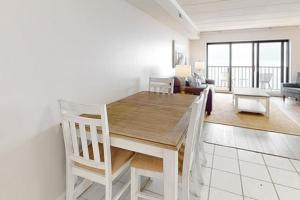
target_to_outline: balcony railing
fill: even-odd
[[[253,66],[232,66],[232,75],[231,82],[232,88],[249,88],[256,84],[257,76],[255,71],[253,76]],[[278,90],[280,89],[281,79],[281,66],[259,66],[259,87],[267,89]],[[229,66],[208,66],[208,78],[215,80],[215,84],[216,88],[228,90],[229,88]]]

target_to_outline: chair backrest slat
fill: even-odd
[[[97,134],[97,130],[95,126],[93,126],[90,128],[91,132],[92,147],[93,149],[94,161],[100,163],[101,157],[100,157],[98,141]]]
[[[149,91],[163,93],[165,93],[169,94],[173,93],[174,87],[174,79],[172,78],[156,78],[150,77],[149,80]]]
[[[111,172],[111,161],[110,142],[104,142],[102,146],[100,146],[98,141],[100,136],[105,141],[110,141],[106,105],[91,105],[77,104],[70,102],[61,100],[60,105],[62,118],[64,137],[65,139],[67,159],[87,166],[96,168],[103,169],[107,172]],[[101,158],[100,151],[103,151],[104,158]],[[102,134],[98,134],[100,129]],[[103,147],[103,149],[99,149]]]
[[[77,156],[79,156],[79,147],[78,143],[77,132],[75,122],[69,122],[70,128],[72,142],[73,146],[74,154]]]
[[[87,141],[88,143],[86,135],[85,124],[81,123],[79,123],[80,136],[82,148],[84,158],[87,160],[89,160],[88,144]]]
[[[203,102],[201,110],[201,114],[199,124],[199,128],[197,132],[197,136],[199,136],[196,138],[201,138],[202,136],[202,132],[204,121],[206,106],[207,102],[208,94],[211,89],[212,88],[208,87],[201,93],[201,97],[203,94]]]

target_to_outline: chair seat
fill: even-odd
[[[163,173],[163,159],[161,158],[143,154],[137,153],[134,157],[131,163],[131,167],[133,167],[139,169],[156,172]],[[182,176],[183,166],[183,162],[185,146],[183,145],[182,145],[178,153],[178,173],[181,177]]]
[[[112,173],[114,173],[117,171],[127,162],[134,156],[134,152],[114,147],[111,147],[111,159],[112,169]],[[74,162],[74,164],[75,166],[83,168],[99,174],[104,175],[105,174],[105,170],[92,167],[76,162]],[[103,144],[100,144],[99,142],[99,145],[100,159],[102,163],[104,161],[104,157]],[[88,144],[88,149],[90,157],[90,159],[94,159],[93,152],[92,144],[90,144],[89,146]],[[82,157],[82,152],[81,155]]]

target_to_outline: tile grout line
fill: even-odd
[[[285,171],[296,173],[299,171],[295,170],[294,171],[280,168],[275,167],[271,166],[267,166],[269,167],[267,168],[266,160],[265,162],[264,157],[262,154],[263,153],[257,153],[262,156],[264,164],[256,163],[255,162],[243,161],[238,159],[239,163],[239,165],[241,161],[247,163],[253,164],[266,167],[268,171],[269,177],[271,177],[271,175],[268,169],[271,168],[272,168]],[[266,182],[264,183],[269,183],[273,185],[274,188],[275,186],[275,185],[274,181],[270,178],[271,181],[264,180],[253,177],[247,176],[245,176],[241,174],[241,177],[245,177],[259,181]],[[277,185],[292,189],[298,190],[300,189],[296,188],[286,185],[276,183],[276,185]],[[221,171],[224,172],[236,175],[240,175],[232,172],[231,172],[220,169],[217,169],[213,167],[213,170]],[[217,157],[215,156],[222,157],[230,159],[235,160],[235,159],[225,156],[222,156],[216,154],[215,153],[214,158]],[[229,191],[216,187],[212,187],[220,190],[234,194],[236,194]],[[277,194],[277,191],[275,187],[275,191]],[[281,157],[279,156],[274,156],[277,157]],[[280,194],[276,195],[279,196],[279,195]],[[289,160],[291,161],[290,158]],[[246,197],[245,194],[244,196]],[[217,144],[216,146],[218,146]],[[249,152],[251,152],[250,150]],[[238,157],[239,159],[239,156]]]
[[[258,163],[249,161],[241,160],[240,161],[248,163],[257,165],[261,166],[265,166],[265,164]],[[275,166],[269,166],[269,167],[276,169],[292,172],[296,172],[295,171],[287,169],[281,168],[279,168]],[[279,157],[277,156],[276,156],[274,157]],[[259,154],[261,154],[260,152]]]
[[[233,147],[241,149],[243,149],[260,153],[264,153],[266,154],[278,156],[286,158],[292,158],[296,160],[300,160],[300,157],[288,155],[282,155],[274,153],[267,152],[265,148],[263,147],[261,139],[258,139],[259,143],[260,146],[262,150],[260,150],[260,151],[249,148],[246,149],[242,147],[238,147],[237,144],[231,145],[226,144],[222,143],[218,143],[218,145]],[[284,135],[285,138],[289,137],[289,135],[283,133],[279,133],[267,131],[263,131],[265,132],[269,132],[273,134],[279,134]],[[212,142],[210,139],[206,138],[205,142],[210,143],[215,143],[217,142]],[[252,130],[253,132],[253,129],[245,128],[246,129]],[[231,125],[222,125],[225,126],[229,126]],[[293,155],[294,154],[296,153],[292,151]],[[236,140],[235,136],[233,139]],[[232,127],[236,128],[235,127],[235,126],[231,126]],[[216,123],[212,123],[210,124],[214,124]],[[287,148],[289,148],[288,145]],[[258,133],[253,133],[256,134]],[[294,134],[293,136],[295,136]],[[236,141],[235,142],[236,144]]]
[[[242,192],[243,200],[245,199],[245,196],[243,186],[242,177],[240,163],[238,150],[236,149],[237,158],[239,170],[240,175],[239,173],[241,184],[241,188]]]
[[[263,160],[264,164],[252,162],[239,160],[239,156],[238,155],[238,159],[235,159],[231,157],[224,156],[218,155],[215,152],[214,157],[215,158],[216,156],[219,157],[227,158],[232,160],[238,160],[240,165],[240,161],[247,163],[253,164],[266,167],[267,166],[265,160]],[[275,183],[274,183],[271,181],[269,181],[253,177],[247,176],[245,176],[241,174],[241,177],[244,177],[259,181],[267,183],[274,185]],[[239,174],[232,172],[227,171],[220,169],[219,169],[212,167],[213,170],[219,171],[231,174],[238,175],[240,175]],[[297,171],[293,171],[285,169],[275,167],[271,166],[268,167],[271,168],[272,168],[285,171],[291,172],[295,173]],[[296,188],[286,185],[284,185],[276,183],[278,185],[288,188],[298,190],[300,189]],[[214,188],[228,192],[234,194],[238,195],[239,194],[233,193],[232,192],[216,187],[211,187]],[[257,153],[263,158],[264,158],[261,153]],[[220,145],[215,145],[215,147],[219,146]],[[271,178],[269,171],[268,173]],[[239,149],[233,148],[234,149],[238,150]],[[278,157],[280,156],[276,156],[274,157]],[[244,150],[247,151],[249,150]],[[230,148],[229,146],[228,148]],[[249,152],[251,152],[250,150]],[[277,190],[276,191],[277,193]]]
[[[211,168],[217,171],[223,172],[235,175],[240,175],[240,174],[228,171],[221,169],[215,168]]]
[[[210,179],[209,184],[208,188],[209,186],[208,191],[207,200],[211,199],[210,198],[211,185],[212,179],[213,166],[214,160],[215,149],[215,145],[213,145],[213,150],[212,161],[211,166]]]
[[[214,156],[215,156],[219,157],[233,160],[237,160],[243,162],[251,164],[253,164],[261,166],[265,166],[265,164],[263,164],[255,162],[245,160],[241,160],[226,156],[222,155],[215,154]],[[269,166],[269,167],[281,170],[292,172],[298,172],[296,168],[294,167],[293,166],[294,170],[287,169],[281,168],[274,166]],[[283,157],[277,156],[273,156],[276,157],[281,158]],[[283,158],[286,159],[291,160],[288,158]],[[229,173],[233,173],[235,174],[237,173],[231,172]],[[242,150],[244,151],[248,151],[248,150]],[[224,171],[224,170],[219,169],[219,170]],[[233,147],[229,147],[227,148],[231,148]],[[253,152],[251,151],[249,151],[249,152]],[[260,154],[262,153],[257,153]],[[300,171],[299,174],[300,176]],[[237,148],[236,150],[238,150]]]
[[[272,153],[269,153],[264,150],[263,149],[263,153],[262,151],[258,151],[251,149],[244,148],[236,146],[231,146],[218,143],[211,142],[205,141],[204,141],[205,143],[213,145],[225,147],[232,148],[236,148],[237,150],[241,150],[257,153],[264,154],[272,156],[280,157],[282,158],[291,159],[295,160],[300,161],[300,159],[298,158],[293,158],[286,156],[276,154]],[[263,146],[262,144],[261,146]]]
[[[298,171],[296,170],[292,170],[294,171],[287,169],[279,168],[274,166],[270,166],[268,167],[284,171],[296,173],[298,174]],[[264,164],[253,162],[243,160],[239,160],[237,161],[243,162],[247,164],[251,164],[261,166],[267,166]],[[221,171],[230,173],[238,175],[240,175],[236,173],[223,170],[224,169],[213,168],[213,169]],[[228,158],[230,157],[220,156],[216,155],[216,156],[225,158],[233,160],[237,160],[238,159]],[[263,181],[265,180],[260,179],[256,178],[243,175],[243,176]],[[269,182],[267,181],[265,181],[265,182]],[[300,176],[300,171],[299,174]]]
[[[261,179],[259,179],[257,178],[244,175],[241,175],[243,177],[259,181],[272,184],[272,181],[268,181]],[[213,170],[227,173],[235,175],[240,175],[238,174],[231,172],[219,169],[213,168],[212,168]],[[281,184],[277,183],[275,184],[278,185],[288,188],[298,190],[300,190],[300,189],[286,185]],[[223,190],[229,192],[231,191]],[[217,188],[220,189],[222,188]],[[272,166],[271,168],[273,168]],[[275,167],[274,169],[276,169]],[[281,168],[280,170],[282,170]],[[235,192],[234,194],[236,194]]]
[[[241,167],[240,162],[243,161],[239,159],[239,153],[237,148],[233,148],[236,150],[237,158],[239,169],[240,174],[232,173],[234,172],[229,172],[224,170],[218,169],[213,168],[214,164],[214,160],[216,156],[228,158],[233,160],[235,159],[224,156],[220,156],[216,154],[216,147],[220,145],[211,145],[213,146],[212,151],[213,149],[212,154],[208,153],[212,156],[211,167],[203,166],[206,168],[210,168],[210,178],[208,186],[208,193],[207,200],[209,200],[211,193],[211,188],[212,188],[237,195],[239,194],[237,194],[211,185],[212,181],[212,176],[213,170],[221,171],[232,174],[239,175],[240,175],[242,191],[242,195],[243,199],[249,197],[244,194],[244,192],[242,178],[245,177],[272,184],[278,198],[279,199],[280,199],[279,194],[276,188],[276,184],[277,185],[297,190],[300,190],[300,189],[277,183],[274,182],[272,177],[270,171],[272,168],[296,173],[300,175],[299,171],[297,169],[294,164],[293,165],[292,159],[288,159],[295,171],[288,170],[270,166],[267,165],[265,158],[263,153],[259,153],[257,154],[261,155],[264,163],[264,165],[252,162],[244,161],[243,162],[255,164],[267,167],[267,171],[272,182],[263,180],[247,176],[243,176],[241,173]],[[81,196],[82,200],[87,200],[86,198]],[[124,184],[124,183],[118,180],[117,182]],[[126,172],[121,176],[121,177],[126,174]],[[253,199],[255,198],[250,197]],[[280,156],[275,156],[278,157]]]
[[[275,186],[275,184],[272,177],[270,172],[269,169],[268,165],[267,164],[263,155],[261,154],[262,157],[266,167],[271,180],[273,186],[275,191],[278,198],[278,200],[280,200],[280,198],[277,190]]]
[[[237,193],[232,192],[218,187],[212,186],[210,187],[212,188],[220,191],[224,191],[223,192],[232,194],[236,196],[242,197],[242,195]]]
[[[266,167],[265,160],[264,162],[263,160],[264,164],[258,163],[242,160],[240,160],[232,158],[226,156],[222,156],[215,154],[214,155],[214,159],[217,155],[217,157],[221,157],[233,160],[238,160],[236,161],[247,163]],[[244,177],[252,179],[263,182],[272,184],[272,181],[268,181],[266,180],[253,177],[244,175],[241,174],[242,177]],[[235,175],[241,175],[233,172],[232,172],[221,169],[216,168],[212,167],[213,170],[227,173]],[[284,171],[295,173],[297,173],[298,172],[294,170],[294,171],[286,169],[270,166],[267,167],[272,168]],[[286,185],[281,184],[277,183],[275,184],[278,185],[292,189],[299,190],[300,190],[300,189]],[[213,188],[224,190],[220,188],[214,187]],[[233,192],[229,192],[231,191],[223,190],[226,191],[231,193]],[[260,155],[261,155],[261,153],[257,153]],[[268,172],[269,176],[271,175]],[[262,156],[261,156],[262,158],[264,157]],[[233,193],[233,194],[237,194],[235,193]],[[279,156],[274,156],[277,157]],[[216,146],[218,146],[217,144]],[[238,150],[237,148],[236,150]],[[245,151],[247,151],[246,149]],[[251,152],[250,150],[249,152]],[[212,155],[211,153],[210,155]]]
[[[277,185],[287,188],[291,189],[298,190],[300,191],[300,189],[293,187],[281,184],[277,183],[275,183],[273,184]]]
[[[295,166],[291,160],[292,159],[288,159],[290,163],[295,170],[300,177],[300,173]]]

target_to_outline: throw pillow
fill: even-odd
[[[202,83],[201,81],[201,77],[196,73],[193,73],[193,77],[194,77],[196,83],[196,87],[200,87]]]
[[[201,83],[204,84],[206,83],[206,79],[203,73],[198,73],[194,72],[194,77],[197,77],[197,79],[200,79]]]
[[[198,84],[196,80],[193,76],[188,76],[190,77],[187,77],[188,82],[190,87],[197,87],[197,83]]]
[[[200,74],[200,77],[201,83],[205,84],[206,83],[206,79],[204,75],[202,74]]]
[[[197,75],[196,77],[193,73],[193,76],[189,76],[188,78],[188,82],[191,88],[192,87],[200,87],[201,85],[201,81]]]

